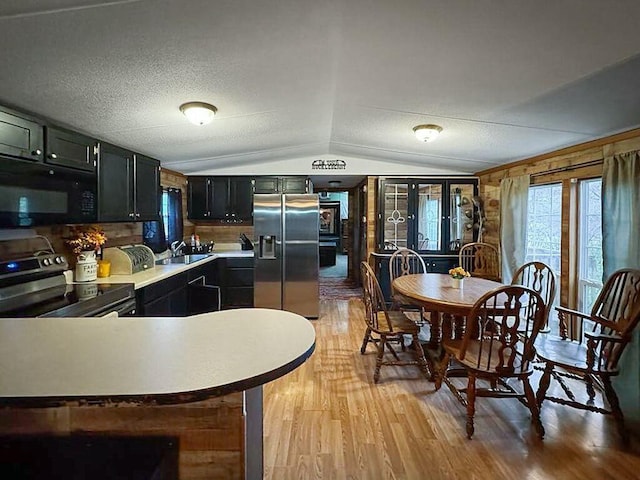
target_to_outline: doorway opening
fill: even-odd
[[[319,229],[319,274],[320,278],[344,279],[348,278],[348,240],[349,196],[347,190],[337,192],[320,192]]]

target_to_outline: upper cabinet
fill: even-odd
[[[54,127],[47,126],[45,129],[46,150],[45,151],[45,162],[54,165],[58,165],[92,172],[96,172],[98,144],[97,140],[75,132]]]
[[[44,157],[44,146],[43,125],[33,118],[28,116],[8,109],[2,108],[0,111],[0,155],[29,160],[43,161]]]
[[[150,221],[159,220],[160,214],[160,162],[155,160],[106,143],[101,143],[99,149],[98,172],[98,221],[106,222],[135,221]]]
[[[477,238],[476,210],[473,203],[473,197],[477,195],[478,189],[477,178],[447,179],[395,179],[381,179],[379,187],[378,244],[378,251],[390,251],[404,247],[428,254],[456,255],[460,246],[473,241]]]
[[[311,193],[311,185],[309,179],[304,176],[260,176],[255,179],[255,194],[288,193],[294,193],[298,194],[305,193]]]
[[[136,221],[155,221],[160,219],[161,204],[160,162],[155,159],[138,154],[134,154],[134,200]]]
[[[194,220],[213,220],[225,223],[240,223],[251,222],[252,218],[253,206],[254,180],[250,177],[189,176],[188,181],[188,218]]]

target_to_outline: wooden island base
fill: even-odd
[[[183,480],[202,479],[263,479],[262,385],[291,372],[304,362],[315,350],[315,330],[307,318],[285,311],[254,308],[229,310],[185,317],[64,318],[0,319],[0,436],[19,435],[65,436],[100,435],[115,437],[136,437],[131,443],[146,446],[142,438],[155,435],[164,439],[149,439],[162,452],[170,451],[175,466],[177,456],[179,478]],[[56,453],[62,444],[79,458],[87,450],[80,439],[50,439]],[[100,444],[120,448],[120,441],[99,439]],[[22,439],[14,442],[18,451],[26,441]]]
[[[70,404],[66,406],[46,408],[0,408],[0,435],[62,435],[87,434],[120,436],[172,436],[178,439],[179,479],[184,480],[239,479],[244,477],[244,436],[243,393],[238,392],[193,403],[155,406],[145,405],[117,404],[102,406]]]

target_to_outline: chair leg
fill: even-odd
[[[380,376],[380,372],[383,360],[384,350],[387,343],[387,339],[385,335],[381,335],[378,347],[378,354],[376,360],[376,367],[374,373],[374,383],[378,383]]]
[[[450,358],[450,354],[445,351],[442,359],[437,365],[435,369],[434,376],[435,390],[437,391],[440,389],[448,368]]]
[[[596,394],[595,389],[593,385],[593,378],[590,374],[586,374],[585,377],[586,389],[589,399],[588,397],[587,405],[593,405],[594,403],[595,398]]]
[[[620,435],[625,445],[629,444],[629,434],[624,424],[624,417],[620,407],[618,398],[612,385],[610,377],[606,376],[602,378],[604,389],[604,393],[611,408],[611,412],[615,420]]]
[[[524,392],[526,397],[527,405],[531,413],[532,417],[532,422],[536,430],[538,437],[542,440],[544,437],[545,432],[540,417],[540,411],[536,399],[535,395],[528,378],[522,378]]]
[[[466,393],[467,395],[467,411],[466,430],[467,436],[470,440],[474,432],[475,399],[476,397],[476,379],[475,374],[469,372],[468,384]]]
[[[417,333],[412,335],[413,342],[412,342],[419,366],[421,370],[424,374],[427,379],[431,379],[432,377],[429,367],[424,354],[424,351],[419,341]]]
[[[541,410],[541,407],[550,384],[551,375],[553,370],[553,363],[547,362],[542,376],[540,380],[538,390],[536,394],[536,398],[538,410]]]
[[[363,340],[363,342],[360,350],[361,354],[364,354],[366,350],[367,345],[371,340],[371,328],[367,327]]]

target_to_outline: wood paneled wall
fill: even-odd
[[[253,240],[253,225],[247,224],[221,225],[211,223],[199,222],[194,225],[195,232],[199,235],[201,242],[206,243],[212,240],[217,244],[224,243],[240,243],[239,238],[241,233],[244,233],[249,239]]]
[[[123,436],[149,436],[153,435],[178,437],[179,447],[179,479],[186,480],[243,479],[244,445],[243,393],[236,393],[193,403],[159,406],[126,404],[82,405],[70,402],[68,406],[45,408],[0,408],[0,434],[5,435],[26,435],[47,434],[51,435],[88,434]]]
[[[562,203],[562,252],[574,251],[577,245],[577,221],[575,209],[571,209],[577,194],[577,179],[595,178],[602,176],[602,162],[604,158],[617,154],[636,150],[640,150],[640,129],[635,129],[630,131],[566,148],[542,155],[476,173],[480,183],[480,196],[484,199],[487,219],[484,241],[499,246],[500,218],[500,181],[504,178],[515,177],[527,174],[531,176],[532,184],[563,183]],[[560,287],[560,301],[562,305],[574,307],[576,299],[575,260],[566,255],[562,255]]]
[[[142,243],[142,223],[103,223],[101,224],[94,224],[101,228],[105,233],[107,240],[105,247],[108,247]],[[34,228],[37,234],[42,235],[49,239],[54,249],[58,253],[62,253],[66,256],[71,268],[75,267],[76,256],[72,251],[65,243],[65,239],[70,237],[71,226],[67,225],[54,225],[52,226],[43,226]]]
[[[377,215],[378,177],[369,176],[366,181],[367,189],[367,194],[365,208],[367,220],[366,235],[366,243],[367,259],[371,259],[370,255],[376,251],[376,237]]]

